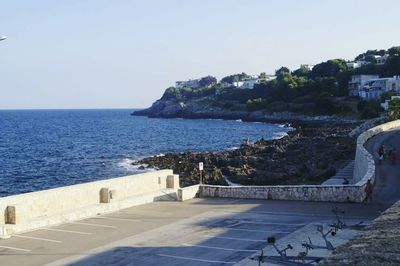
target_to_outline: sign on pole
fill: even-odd
[[[202,171],[204,167],[203,164],[203,162],[199,162],[199,170]]]

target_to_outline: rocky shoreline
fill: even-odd
[[[174,173],[179,174],[182,187],[188,186],[199,183],[200,173],[198,169],[198,162],[204,162],[203,181],[208,184],[228,185],[225,177],[229,178],[230,182],[246,185],[283,185],[306,184],[320,184],[332,176],[349,161],[354,159],[356,138],[348,135],[357,124],[353,123],[299,123],[293,124],[295,129],[280,139],[272,140],[259,140],[249,145],[241,145],[239,149],[216,152],[197,152],[169,153],[162,156],[154,156],[143,159],[133,164],[140,165],[146,165],[150,168],[173,169]],[[237,140],[239,145],[241,140]]]
[[[208,105],[194,100],[186,103],[182,103],[175,99],[159,99],[149,108],[132,112],[131,115],[136,116],[147,116],[153,118],[174,118],[197,119],[213,119],[236,120],[240,119],[247,122],[258,122],[281,123],[325,123],[329,122],[336,123],[357,123],[359,119],[338,117],[333,115],[328,115],[314,116],[295,114],[291,112],[276,112],[268,113],[260,111],[228,110],[220,107]]]

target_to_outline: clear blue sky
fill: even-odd
[[[358,54],[368,49],[385,49],[400,44],[399,20],[400,0],[369,1],[365,0],[246,0],[148,0],[144,1],[122,0],[115,1],[105,0],[21,0],[17,1],[1,1],[0,6],[0,33],[10,37],[5,41],[0,42],[0,109],[41,108],[103,108],[146,107],[161,96],[166,87],[173,85],[174,81],[211,75],[221,78],[226,75],[243,71],[250,74],[263,72],[272,73],[282,65],[294,69],[304,62],[313,64],[333,58],[353,59]]]

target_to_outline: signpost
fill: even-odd
[[[204,168],[204,166],[203,162],[199,162],[199,166],[200,176],[200,184],[204,183],[203,182],[202,177],[202,172]]]

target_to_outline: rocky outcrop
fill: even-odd
[[[246,105],[234,104],[229,109],[224,108],[213,102],[212,97],[210,98],[199,98],[186,101],[180,101],[175,98],[162,98],[154,102],[152,106],[146,109],[133,112],[132,115],[153,117],[170,118],[190,118],[194,119],[199,118],[228,119],[234,120],[241,119],[245,121],[272,122],[294,122],[298,121],[313,122],[329,122],[352,123],[356,122],[358,120],[341,118],[334,116],[311,116],[295,114],[290,112],[277,112],[269,113],[258,111],[250,112],[246,110]]]
[[[228,177],[230,181],[244,185],[284,185],[307,184],[319,184],[335,174],[337,169],[343,167],[345,162],[354,159],[355,139],[347,136],[353,126],[328,124],[320,125],[311,124],[305,125],[297,125],[297,129],[281,139],[275,140],[260,140],[250,145],[242,146],[238,149],[219,152],[209,152],[197,153],[191,152],[166,154],[165,156],[151,157],[141,160],[136,164],[145,164],[150,167],[162,169],[173,169],[175,173],[180,175],[181,186],[188,186],[199,183],[200,174],[197,167],[199,162],[204,162],[204,180],[206,184],[227,185],[223,176]]]

